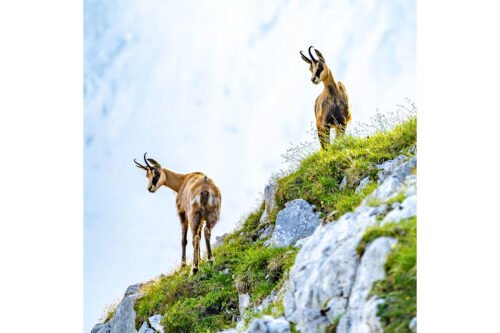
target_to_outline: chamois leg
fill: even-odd
[[[211,230],[217,221],[216,217],[212,215],[211,214],[207,220],[204,230],[204,234],[205,238],[207,253],[207,258],[209,262],[215,262],[214,258],[212,253],[210,240],[211,236]]]
[[[198,260],[201,261],[201,242],[202,236],[201,234],[203,226],[203,223],[200,223],[198,230],[198,246],[197,251],[198,249],[197,257],[198,255]]]
[[[186,251],[187,239],[188,223],[185,216],[185,213],[180,213],[182,214],[179,214],[181,221],[182,235],[182,239],[181,243],[182,247],[181,268],[182,267],[186,266]]]
[[[191,271],[190,276],[195,275],[198,270],[198,269],[200,250],[199,248],[200,246],[201,222],[201,217],[199,213],[195,213],[190,222],[191,222],[190,225],[192,233],[193,250],[193,259]]]
[[[327,126],[320,125],[322,126],[317,126],[318,137],[320,142],[321,146],[322,149],[326,150],[328,145],[330,142],[330,128],[327,124]]]
[[[334,138],[338,139],[336,138],[341,138],[345,136],[346,126],[338,125],[340,126],[335,127],[336,137]]]

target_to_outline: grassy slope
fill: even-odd
[[[250,293],[252,304],[259,304],[271,291],[280,289],[289,269],[293,264],[296,252],[296,248],[268,248],[263,246],[263,241],[258,241],[259,231],[268,226],[263,226],[258,223],[263,210],[263,204],[254,213],[250,214],[238,229],[227,237],[224,244],[214,250],[215,262],[212,266],[203,259],[197,276],[189,277],[189,266],[148,283],[142,290],[147,294],[136,302],[135,308],[137,312],[136,327],[139,328],[149,315],[162,314],[164,318],[163,324],[168,332],[198,332],[215,331],[229,327],[234,327],[236,323],[231,319],[240,315],[238,308],[238,292]],[[416,144],[416,118],[411,118],[407,121],[389,132],[379,133],[368,138],[346,137],[335,141],[327,151],[316,152],[305,158],[297,170],[278,180],[279,185],[276,196],[278,209],[271,216],[271,224],[275,221],[277,211],[283,208],[286,202],[294,199],[301,198],[314,205],[324,215],[330,214],[330,220],[335,220],[344,213],[352,210],[377,186],[373,183],[359,194],[354,191],[360,180],[367,176],[374,180],[377,172],[375,165],[402,154],[411,155],[407,150]],[[399,251],[395,251],[387,261],[388,278],[377,284],[374,291],[387,299],[396,299],[390,309],[402,299],[398,293],[400,289],[404,301],[415,304],[414,293],[416,288],[404,283],[400,284],[399,273],[409,267],[400,265]],[[397,311],[382,309],[382,319],[385,326],[390,328],[392,317],[401,315],[400,310],[405,311],[406,318],[414,314],[414,310],[408,312],[406,305]],[[342,190],[338,189],[344,175],[347,175],[347,186]],[[414,243],[409,242],[407,246],[411,249],[416,247]],[[413,295],[403,290],[409,286]],[[282,311],[282,305],[277,304],[278,311]],[[269,309],[265,309],[264,313],[269,313]]]

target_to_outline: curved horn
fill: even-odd
[[[147,168],[136,161],[135,157],[134,160],[134,161],[138,167],[143,169],[146,170],[147,170]]]
[[[306,62],[310,64],[312,63],[310,59],[308,58],[302,53],[304,51],[300,51],[300,53],[302,57],[302,59]]]
[[[144,155],[144,160],[148,168],[152,168],[150,164],[148,162],[146,158],[147,151]]]
[[[314,57],[311,52],[311,48],[313,48],[313,46],[310,46],[308,51],[310,56],[312,60],[312,61],[316,63],[317,61]]]

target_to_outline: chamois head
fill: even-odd
[[[308,51],[311,59],[308,58],[300,51],[301,56],[304,61],[310,65],[309,69],[312,73],[311,81],[315,84],[319,84],[322,80],[323,81],[327,78],[329,69],[326,64],[323,56],[318,50],[314,49],[315,52],[319,59],[315,59],[311,52],[311,48],[314,46],[310,46]]]
[[[149,179],[147,187],[148,191],[154,194],[157,190],[165,180],[166,176],[162,171],[161,165],[152,158],[146,158],[146,152],[144,155],[144,161],[146,164],[146,166],[140,164],[134,159],[135,164],[136,163],[137,167],[146,170],[146,177]],[[151,163],[149,165],[148,161]]]

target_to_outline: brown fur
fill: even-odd
[[[161,167],[160,164],[152,159],[147,159],[152,165],[144,166],[137,163],[139,168],[146,170],[146,176],[149,180],[147,189],[153,193],[161,186],[167,186],[177,193],[176,204],[179,217],[181,222],[182,234],[182,252],[181,265],[186,266],[186,255],[187,233],[189,227],[191,229],[193,246],[194,251],[191,274],[196,274],[200,258],[200,248],[201,232],[205,223],[204,231],[208,260],[212,262],[214,261],[210,243],[211,231],[220,218],[221,194],[214,181],[203,174],[199,172],[184,174],[180,174]],[[154,183],[155,174],[160,176]]]
[[[347,125],[351,119],[350,105],[345,87],[340,81],[335,82],[334,78],[321,53],[315,49],[318,60],[314,58],[310,51],[311,47],[309,49],[310,60],[301,53],[302,59],[310,65],[309,69],[312,73],[311,81],[315,84],[324,83],[324,89],[315,102],[315,117],[319,139],[322,149],[326,149],[330,141],[330,128],[334,128],[337,136],[343,136],[345,132]]]

